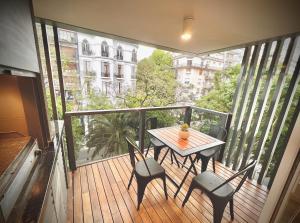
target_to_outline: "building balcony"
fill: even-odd
[[[177,68],[204,68],[205,66],[203,64],[199,63],[180,63],[176,64],[175,62],[174,66],[175,70]]]
[[[102,72],[101,74],[101,78],[110,78],[110,73],[108,73]]]
[[[117,79],[124,79],[124,74],[120,73],[122,74],[114,74],[114,77]]]
[[[97,73],[96,75],[96,71],[90,70],[89,71],[85,71],[85,76],[88,77],[96,77]]]

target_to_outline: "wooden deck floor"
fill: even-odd
[[[148,185],[140,210],[136,211],[137,189],[135,179],[131,187],[128,191],[127,186],[132,169],[130,165],[129,156],[127,155],[80,167],[72,174],[70,173],[71,186],[68,191],[68,222],[128,222],[194,222],[212,222],[212,207],[208,197],[196,189],[183,209],[181,206],[193,176],[191,173],[176,199],[173,198],[175,188],[173,184],[167,180],[169,198],[165,201],[163,190],[162,182],[158,180]],[[234,197],[234,208],[235,218],[234,222],[257,222],[260,213],[267,196],[267,190],[261,186],[257,186],[254,182],[246,181],[242,188]],[[172,166],[169,158],[164,161],[163,166],[167,172],[175,181],[180,182],[186,170],[177,167],[174,163]],[[217,163],[216,172],[225,178],[229,177],[234,173],[221,163]],[[227,206],[223,218],[222,222],[230,222],[229,206]],[[210,162],[208,169],[212,169]],[[237,185],[237,180],[232,183]],[[197,169],[200,170],[200,165]]]

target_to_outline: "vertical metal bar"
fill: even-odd
[[[56,103],[54,87],[52,75],[52,71],[50,58],[50,54],[48,40],[46,28],[46,26],[44,22],[42,22],[41,25],[42,36],[44,49],[46,66],[50,92],[53,117],[54,120],[58,120],[58,117]]]
[[[252,53],[252,57],[251,59],[247,77],[245,81],[244,87],[240,103],[236,113],[236,117],[237,117],[235,121],[234,126],[232,133],[232,138],[228,145],[230,153],[227,154],[227,159],[226,164],[228,167],[231,162],[231,156],[232,156],[235,149],[238,138],[238,135],[242,125],[246,108],[247,106],[248,99],[250,92],[251,87],[253,78],[254,76],[261,47],[261,43],[254,46],[254,49]]]
[[[299,114],[300,110],[300,98],[298,98],[298,102],[293,114],[293,116],[289,125],[287,133],[284,139],[283,146],[284,148],[281,150],[280,151],[278,156],[278,160],[276,160],[273,168],[270,174],[270,180],[268,184],[268,189],[270,189],[272,185],[278,169],[285,151],[287,145],[290,137],[293,130]]]
[[[282,51],[283,43],[284,42],[281,38],[281,40],[277,41],[275,50],[272,59],[265,83],[264,84],[264,89],[261,95],[256,114],[255,119],[253,122],[253,127],[250,131],[246,144],[247,146],[245,150],[240,168],[241,169],[245,166],[248,161],[253,148],[253,145],[255,141],[255,138],[260,127],[261,122],[264,112],[268,97],[270,92],[272,81],[276,71],[276,66],[280,57],[281,49]]]
[[[143,154],[144,152],[144,147],[145,131],[145,121],[146,111],[144,110],[140,110],[139,113],[139,147],[142,152]]]
[[[236,116],[237,111],[239,102],[240,95],[242,91],[243,82],[247,72],[246,73],[248,65],[251,52],[251,46],[249,46],[245,48],[245,50],[241,67],[241,69],[237,84],[237,88],[234,95],[233,101],[233,105],[231,113],[232,113],[232,120],[235,120],[236,118],[240,118]],[[228,150],[227,153],[226,165],[228,166],[230,162],[230,158],[232,151],[232,147],[229,146],[232,139],[233,131],[231,130],[234,130],[234,124],[233,126],[234,121],[230,123],[231,124],[228,138],[228,142],[226,145],[225,150]]]
[[[74,141],[73,136],[72,123],[71,116],[67,115],[64,118],[66,134],[66,139],[68,154],[69,165],[71,170],[73,171],[76,170],[76,163],[74,149]]]
[[[186,122],[189,126],[191,122],[192,111],[192,108],[191,107],[187,107],[185,110],[184,121],[185,124]]]
[[[281,94],[283,89],[289,66],[292,60],[292,56],[294,51],[294,43],[295,39],[293,36],[290,41],[288,49],[286,53],[284,61],[280,71],[278,80],[276,84],[276,88],[271,101],[266,117],[269,117],[269,119],[265,121],[265,122],[262,128],[262,132],[261,137],[256,147],[256,151],[254,155],[254,159],[258,161],[257,162],[252,172],[252,174],[250,174],[250,178],[253,178],[254,175],[258,164],[260,160],[265,144],[269,134],[270,129],[272,125],[276,110],[278,104],[280,99]]]
[[[299,58],[289,85],[289,87],[285,96],[285,99],[282,106],[281,110],[277,119],[276,125],[273,131],[272,136],[269,147],[268,148],[265,152],[265,158],[263,161],[261,170],[259,175],[258,182],[260,184],[261,184],[267,173],[268,168],[271,161],[276,148],[283,128],[291,105],[300,79],[299,71],[300,65],[300,56]]]
[[[62,64],[60,52],[59,41],[58,32],[58,28],[55,26],[53,26],[54,40],[55,49],[56,57],[57,68],[59,81],[61,97],[62,106],[63,116],[65,115],[66,109],[65,94],[63,78]]]
[[[40,108],[39,113],[40,117],[41,115],[42,134],[43,140],[42,139],[44,147],[48,147],[50,139],[50,134],[49,123],[47,113],[47,106],[45,100],[45,89],[43,72],[41,58],[40,50],[38,41],[37,30],[34,17],[32,13],[32,24],[34,37],[35,41],[35,45],[37,50],[37,56],[38,60],[39,72],[40,75],[37,75],[35,82],[36,90],[38,99],[37,102],[38,103]],[[30,6],[32,9],[32,4]]]
[[[228,138],[228,133],[230,128],[232,116],[231,112],[230,114],[229,112],[225,118],[224,116],[224,127],[226,131],[227,134],[226,135],[225,140],[224,138],[225,142],[226,142]],[[220,151],[218,159],[219,162],[222,162],[224,156],[225,146],[226,145],[223,145]]]
[[[245,115],[245,119],[244,121],[245,125],[243,126],[241,135],[233,163],[233,168],[235,171],[238,167],[241,154],[243,150],[243,146],[245,142],[246,137],[249,131],[249,130],[255,109],[259,92],[261,80],[262,74],[263,76],[263,71],[267,63],[271,47],[271,43],[269,42],[265,44],[263,53],[261,58],[260,63],[255,80],[254,86],[252,92],[249,102],[246,114]],[[255,70],[256,66],[252,68]],[[260,53],[259,51],[258,54]]]

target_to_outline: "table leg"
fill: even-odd
[[[194,164],[192,165],[196,176],[197,174],[198,176],[197,170]],[[193,161],[191,156],[189,156],[190,161],[192,164]],[[197,156],[195,158],[196,161],[194,162],[198,161]]]
[[[168,149],[162,159],[160,163],[160,166],[162,164],[168,153],[170,149]]]
[[[159,147],[154,147],[154,158],[157,162],[158,160],[158,158],[161,151],[161,148]]]
[[[186,179],[192,168],[194,168],[195,171],[196,169],[194,165],[195,161],[196,163],[197,157],[196,155],[195,157],[192,161],[192,159],[190,155],[189,158],[191,162],[191,164],[189,168],[182,181],[178,187],[178,188],[174,195],[174,198],[176,198],[176,197],[184,183]]]

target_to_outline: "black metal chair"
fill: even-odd
[[[154,137],[150,137],[149,140],[150,141],[145,154],[145,156],[146,158],[148,154],[151,146],[153,146],[155,150],[156,149],[161,150],[162,148],[167,147],[167,146],[160,141]],[[157,118],[155,117],[151,117],[146,120],[146,128],[149,129],[156,129],[157,127]],[[171,149],[171,162],[173,165],[173,158],[174,158],[176,162],[178,167],[179,167],[179,163],[176,157],[174,152]],[[164,160],[164,159],[169,151],[170,151],[169,147],[165,155],[161,161],[160,163],[161,165]]]
[[[183,207],[188,200],[193,190],[196,188],[200,189],[203,192],[209,197],[212,203],[213,209],[213,215],[214,223],[218,223],[221,222],[224,210],[228,202],[230,203],[230,210],[231,220],[235,219],[234,218],[233,203],[233,197],[235,193],[239,191],[246,179],[251,173],[257,161],[253,161],[244,168],[226,180],[221,177],[210,171],[206,171],[194,177],[182,205]],[[233,188],[230,184],[230,181],[243,174],[244,174],[237,187]]]
[[[126,142],[127,140],[131,164],[133,168],[133,170],[129,181],[128,188],[129,189],[132,182],[134,176],[136,177],[137,183],[137,196],[138,194],[137,201],[138,205],[137,206],[137,210],[139,210],[140,205],[142,201],[147,184],[154,179],[160,178],[163,181],[164,191],[166,199],[168,199],[166,183],[166,176],[165,169],[152,158],[149,158],[145,159],[143,155],[139,149],[135,144],[134,141],[126,137]],[[137,153],[139,154],[142,159],[143,160],[139,160]]]
[[[215,161],[216,157],[220,150],[220,146],[216,146],[216,147],[211,148],[203,151],[197,154],[197,156],[198,162],[200,158],[201,160],[201,172],[202,172],[206,171],[209,161],[212,157],[213,170],[215,173]],[[226,129],[217,125],[211,125],[208,135],[221,140],[224,141],[226,137],[227,133]],[[185,164],[188,158],[189,157],[186,157],[183,163],[183,165]]]

